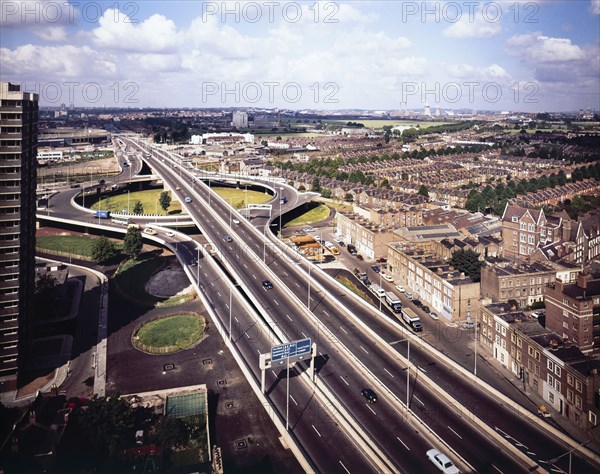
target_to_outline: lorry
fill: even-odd
[[[99,210],[94,213],[94,217],[96,218],[103,219],[109,219],[111,214],[110,211],[107,211]]]
[[[415,332],[421,332],[423,328],[421,322],[419,318],[414,311],[409,308],[402,308],[401,313],[403,321]]]
[[[402,305],[401,301],[397,295],[396,295],[392,292],[386,292],[385,295],[385,300],[386,302],[394,312],[395,313],[400,313],[402,309]]]

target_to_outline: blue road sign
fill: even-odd
[[[304,339],[272,347],[271,352],[271,361],[274,362],[284,359],[293,358],[297,358],[305,354],[310,354],[311,350],[311,342],[310,338],[306,338],[308,339]]]

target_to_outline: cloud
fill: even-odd
[[[446,67],[447,72],[450,77],[458,79],[476,82],[494,82],[502,84],[507,84],[512,80],[511,75],[502,67],[496,64],[492,64],[488,66],[474,66],[467,64],[451,64]]]
[[[600,15],[600,0],[591,0],[589,8],[590,12],[594,15]]]
[[[67,40],[67,34],[63,26],[53,26],[52,27],[42,28],[34,30],[34,34],[39,38],[45,41],[50,42],[61,42]]]
[[[572,44],[571,40],[567,38],[555,38],[542,35],[536,32],[520,35],[515,35],[508,39],[506,43],[506,53],[512,56],[520,56],[525,58],[535,64],[540,63],[547,63],[579,60],[585,58],[585,53],[578,45]]]
[[[94,44],[99,47],[115,51],[121,51],[141,53],[170,53],[176,51],[180,39],[174,22],[159,14],[154,14],[139,24],[133,23],[129,17],[120,11],[112,9],[107,9],[99,20],[100,26],[92,31]]]
[[[466,11],[461,15],[458,20],[443,31],[443,35],[447,37],[459,39],[474,38],[486,38],[496,36],[501,33],[500,17],[497,15],[500,10],[487,12],[480,8],[471,15]]]
[[[87,46],[74,46],[70,45],[52,46],[43,46],[28,44],[12,50],[4,48],[0,49],[0,59],[3,65],[2,74],[8,76],[12,75],[26,79],[43,79],[47,81],[56,80],[67,80],[93,77],[104,78],[113,76],[117,70],[115,58],[105,53],[101,53],[93,50]]]

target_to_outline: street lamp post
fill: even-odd
[[[547,462],[550,467],[556,463],[559,459],[567,455],[569,455],[569,461],[568,474],[571,474],[572,470],[572,453],[582,447],[592,442],[592,438],[588,440],[583,442],[579,444],[572,449],[554,458],[548,460]]]
[[[285,188],[281,187],[279,188],[280,192],[280,197],[279,202],[280,206],[279,213],[279,231],[281,238],[282,236],[282,216],[281,212],[282,200],[282,193],[284,189]]]
[[[382,280],[381,269],[379,273],[380,281],[379,287],[382,288]],[[382,307],[382,300],[380,296],[379,301],[379,310],[381,313]]]

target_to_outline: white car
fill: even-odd
[[[232,218],[232,222],[235,224],[240,224],[240,221],[239,220],[234,218],[233,220]]]
[[[432,449],[425,452],[428,458],[439,470],[445,474],[459,474],[460,472],[456,466],[452,463],[448,457],[440,452],[436,449]]]
[[[398,284],[397,286],[396,284],[396,288],[400,293],[404,293],[405,292],[405,288],[400,284]]]
[[[172,231],[168,231],[164,234],[168,237],[172,237],[175,236],[175,233]]]
[[[393,277],[388,274],[382,273],[382,278],[389,282],[393,282]]]
[[[429,313],[431,318],[438,321],[439,317],[436,312],[431,312]]]

